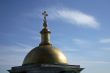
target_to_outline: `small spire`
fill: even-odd
[[[43,45],[51,45],[50,40],[50,35],[51,33],[47,27],[47,22],[46,18],[48,15],[45,10],[42,14],[44,16],[43,23],[43,28],[40,33],[41,33],[41,43],[39,44],[40,46]]]
[[[48,15],[46,11],[45,10],[42,14],[44,17],[43,22],[44,20],[43,27],[46,28],[47,26],[47,22],[46,18]]]

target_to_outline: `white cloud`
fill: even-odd
[[[101,48],[101,50],[106,51],[110,51],[110,47],[105,48],[107,47],[103,48]]]
[[[80,26],[84,26],[94,28],[99,28],[99,24],[94,16],[90,15],[87,14],[77,10],[61,9],[53,9],[51,10],[50,8],[49,12],[50,11],[49,15],[51,19],[55,19],[59,18],[62,19],[67,22],[72,24]]]
[[[33,47],[34,46],[30,46],[22,43],[16,43],[13,45],[7,45],[9,46],[5,45],[0,45],[1,49],[2,48],[0,52],[1,53],[5,55],[16,53],[20,53],[18,54],[24,53],[28,53]],[[7,54],[4,53],[9,53]],[[10,54],[10,52],[11,52],[11,53]]]
[[[90,46],[91,42],[83,39],[75,38],[71,40],[76,44],[80,46],[84,46],[82,47],[86,46]]]
[[[79,50],[80,49],[76,49],[72,48],[74,49],[66,49],[62,50],[65,52],[75,52]]]
[[[109,64],[110,62],[109,61],[81,61],[82,63],[86,63],[97,64],[106,64],[104,63]]]
[[[21,65],[22,62],[25,56],[34,46],[32,46],[22,43],[16,42],[18,43],[16,43],[13,45],[0,45],[1,49],[0,54],[0,65]]]
[[[108,61],[100,61],[94,60],[96,61],[88,60],[79,60],[81,61],[77,60],[73,60],[75,61],[70,63],[75,64],[79,64],[83,66],[93,66],[103,64],[110,64],[110,62]]]
[[[77,44],[83,44],[87,43],[87,41],[80,39],[76,38],[71,40],[73,41]]]
[[[83,49],[85,50],[86,49],[86,50],[89,49],[89,52],[90,50],[93,50],[93,47],[95,47],[96,44],[95,43],[94,41],[91,41],[92,40],[80,39],[80,38],[74,38],[74,39],[72,39],[73,44],[76,45],[78,48]],[[95,48],[94,49],[95,49]]]
[[[47,8],[47,11],[49,14],[48,18],[53,19],[62,20],[68,23],[72,23],[71,24],[85,27],[95,28],[99,28],[100,24],[99,23],[95,17],[86,13],[82,12],[81,11],[72,9],[64,8],[60,7],[62,8],[53,7],[51,8]],[[43,9],[35,10],[37,9],[33,10],[32,12],[26,13],[23,15],[35,18],[36,17],[42,18],[41,13]]]
[[[105,38],[98,41],[101,43],[110,43],[110,38]]]

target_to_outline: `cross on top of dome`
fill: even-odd
[[[45,10],[42,14],[44,17],[43,21],[44,21],[43,27],[44,25],[45,29],[47,26],[47,22],[46,18],[48,15],[46,11]]]
[[[45,19],[47,15],[48,16],[47,12],[45,11],[41,14],[45,16],[44,17]]]

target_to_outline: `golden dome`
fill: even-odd
[[[44,46],[40,46],[33,49],[28,53],[24,60],[23,65],[34,64],[67,64],[67,60],[63,53],[58,49],[53,47],[50,45],[46,45]]]
[[[43,27],[43,28],[40,33],[41,33],[41,42],[38,47],[35,48],[30,51],[25,58],[23,62],[23,65],[34,64],[67,64],[67,60],[63,53],[58,49],[52,46],[52,44],[50,42],[50,33],[52,33],[48,30],[47,25],[46,16],[47,16],[46,12],[43,13],[44,17],[44,18],[43,22],[44,20]]]

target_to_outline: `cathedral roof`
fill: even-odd
[[[34,64],[67,64],[67,60],[63,53],[57,48],[53,47],[53,46],[50,42],[50,33],[51,33],[48,29],[47,25],[46,16],[48,16],[48,15],[45,10],[44,13],[42,13],[44,16],[43,24],[43,28],[40,33],[41,33],[41,42],[38,47],[36,47],[29,52],[26,56],[23,62],[23,65]]]

